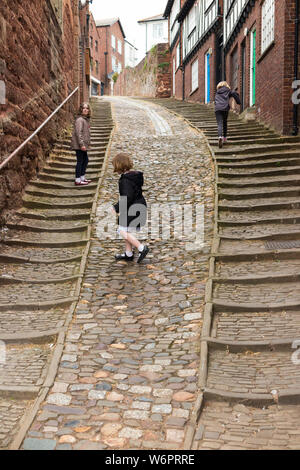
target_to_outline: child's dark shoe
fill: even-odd
[[[145,258],[149,251],[149,247],[146,245],[145,244],[143,251],[141,252],[139,252],[139,257],[137,261],[137,263],[139,263]]]
[[[134,255],[130,256],[126,256],[128,255],[125,253],[121,253],[123,254],[115,254],[115,259],[118,261],[133,261],[134,257]]]

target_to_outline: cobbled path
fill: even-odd
[[[121,240],[107,240],[97,232],[97,225],[103,221],[102,205],[114,203],[118,197],[118,179],[109,163],[100,194],[98,211],[93,230],[91,245],[79,301],[73,321],[68,330],[63,353],[54,385],[38,413],[22,445],[23,449],[184,449],[186,436],[198,395],[199,350],[206,282],[208,274],[208,259],[211,248],[214,198],[214,173],[210,154],[204,138],[181,120],[159,107],[125,99],[112,99],[116,127],[109,158],[119,151],[126,151],[132,155],[136,167],[145,173],[145,194],[150,208],[155,204],[205,204],[205,241],[203,249],[188,250],[188,237],[176,239],[172,236],[164,240],[162,233],[152,234],[148,239],[151,251],[142,264],[114,262],[114,254],[124,248]]]

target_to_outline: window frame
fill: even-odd
[[[191,94],[196,91],[199,87],[199,59],[197,58],[191,65]],[[193,74],[196,69],[197,73],[197,83],[195,87],[195,78],[193,75]]]
[[[261,5],[261,41],[260,54],[263,55],[275,40],[275,0],[265,0]],[[268,18],[267,14],[264,15],[264,8],[268,7],[267,6],[269,2],[270,4],[269,10],[266,12],[269,13],[271,7],[271,14]],[[271,22],[271,27],[269,26]],[[268,27],[270,27],[269,29],[268,31]]]

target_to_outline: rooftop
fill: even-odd
[[[166,18],[162,15],[164,14],[160,14],[160,15],[153,16],[148,18],[143,19],[138,21],[138,23],[143,23],[155,21],[166,21]]]

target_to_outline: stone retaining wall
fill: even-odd
[[[53,2],[49,0],[33,0],[25,4],[19,0],[12,3],[10,0],[1,0],[0,9],[0,81],[5,87],[5,95],[0,105],[0,163],[36,130],[40,125],[78,84],[78,2],[74,0],[59,0],[60,10],[56,10]],[[55,141],[72,116],[78,104],[76,96],[59,113],[13,160],[9,165],[0,172],[0,223],[4,222],[7,211],[20,205],[24,186],[42,167]]]
[[[134,68],[127,67],[119,76],[115,84],[114,91],[114,96],[131,96],[152,97],[167,98],[171,96],[171,77],[170,54],[168,44],[159,44],[148,52],[145,58]]]

